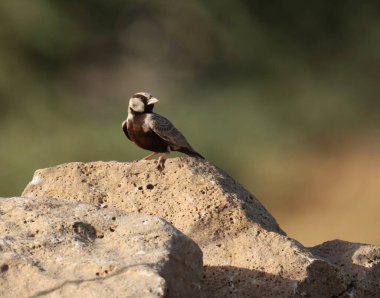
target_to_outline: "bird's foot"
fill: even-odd
[[[160,157],[159,159],[154,162],[157,163],[157,169],[160,171],[164,170],[165,166],[165,161],[167,160],[163,158],[161,159]]]
[[[166,156],[170,153],[165,153],[161,155],[156,162],[157,164],[157,169],[161,171],[165,168],[165,166]]]

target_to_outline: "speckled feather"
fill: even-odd
[[[145,120],[149,127],[158,135],[166,141],[167,141],[172,149],[175,150],[182,148],[182,147],[187,148],[192,151],[194,150],[180,131],[176,128],[174,126],[168,119],[155,113],[151,113],[147,115]]]

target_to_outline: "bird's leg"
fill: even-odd
[[[169,146],[168,147],[167,149],[168,151],[164,153],[159,157],[157,167],[159,170],[163,170],[165,166],[166,157],[170,154],[171,150]]]
[[[164,169],[164,165],[166,160],[166,155],[167,157],[168,153],[165,153],[161,155],[158,160],[157,167],[159,170],[163,170]]]
[[[141,160],[147,160],[154,156],[158,154],[158,152],[154,152],[152,153]]]

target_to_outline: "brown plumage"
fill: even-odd
[[[140,92],[133,95],[129,101],[128,116],[122,125],[123,130],[128,139],[132,141],[141,148],[154,152],[144,159],[148,159],[159,153],[163,153],[158,160],[158,168],[163,170],[166,156],[172,151],[178,151],[191,156],[204,159],[205,158],[194,150],[179,130],[175,128],[173,124],[166,118],[152,112],[154,105],[158,100],[146,92]]]

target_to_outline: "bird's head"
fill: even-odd
[[[159,100],[151,95],[150,93],[146,92],[140,92],[136,93],[130,98],[129,103],[129,112],[134,113],[148,113],[152,112],[155,102],[156,104]]]

